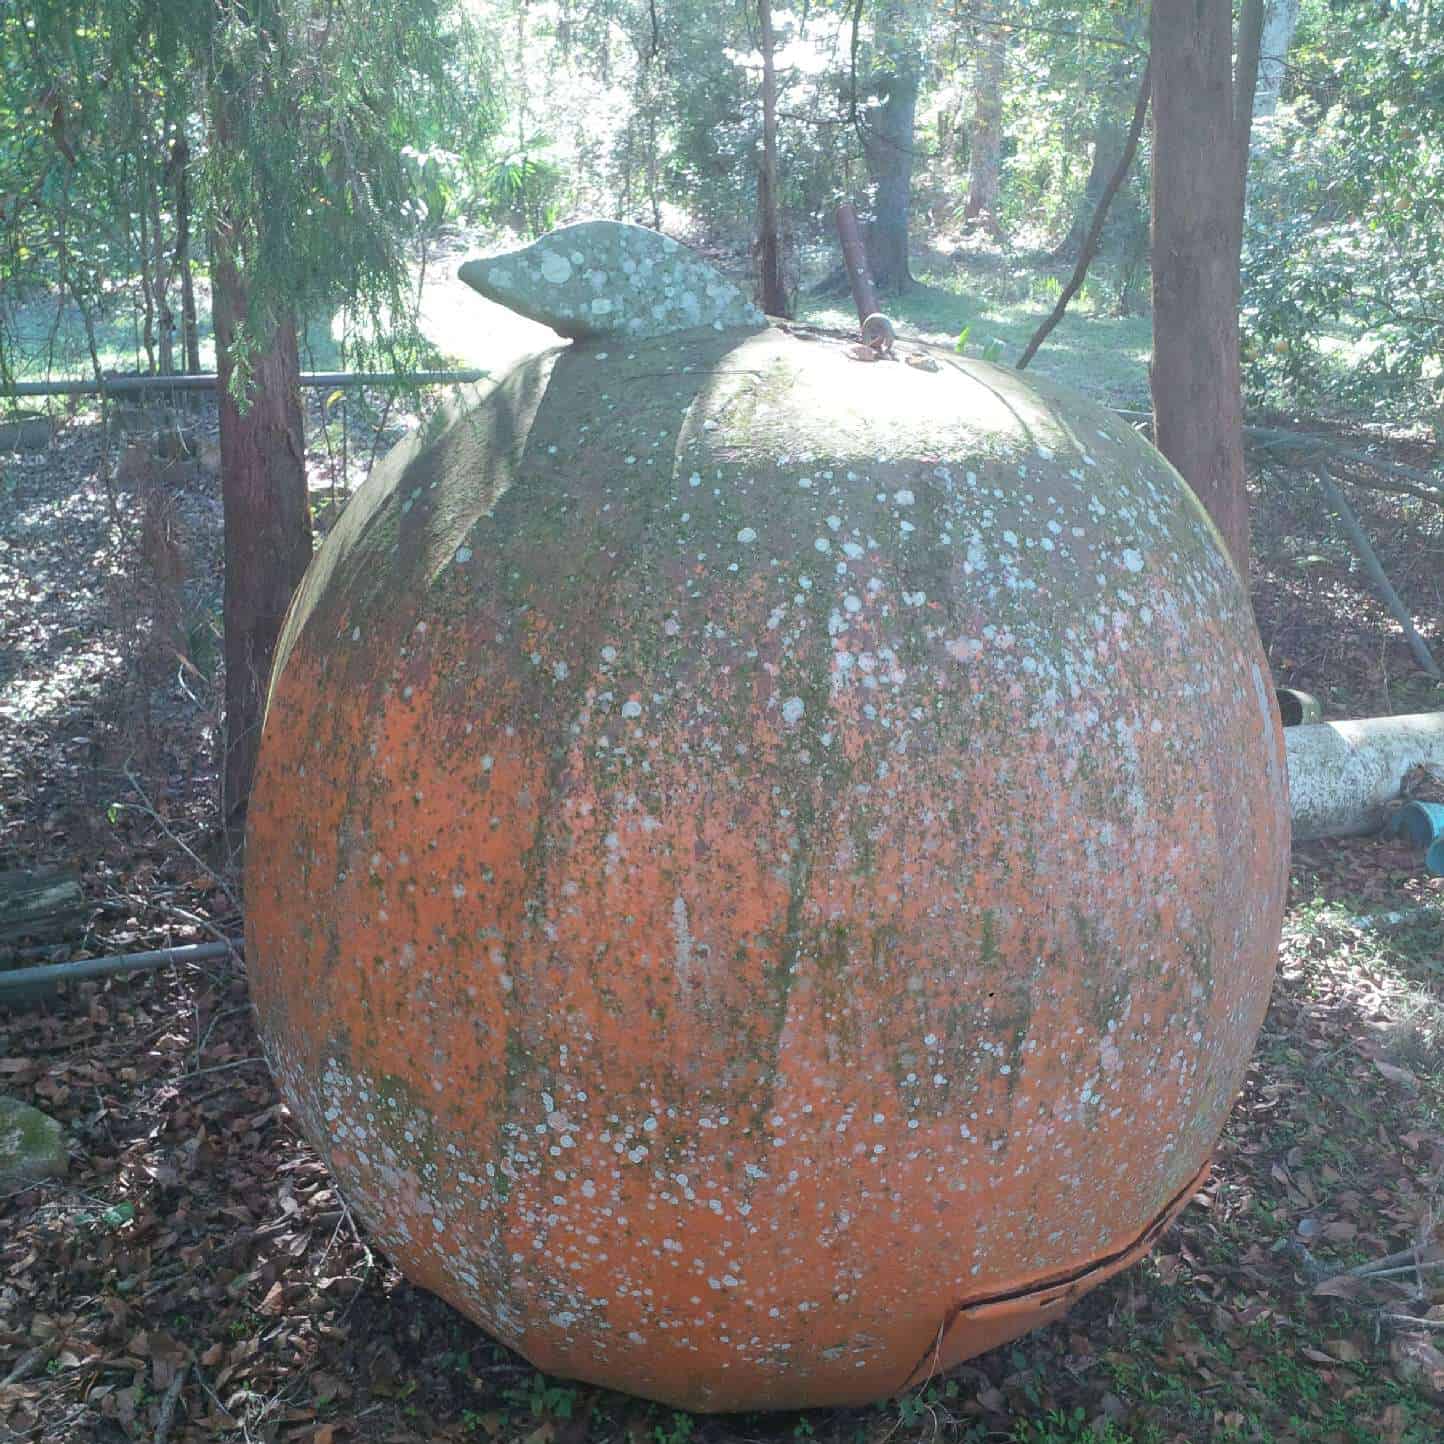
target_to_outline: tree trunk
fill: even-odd
[[[157,185],[153,194],[152,233],[154,248],[154,263],[153,272],[157,311],[158,369],[161,375],[175,374],[175,339],[176,329],[174,312],[170,302],[170,287],[173,264],[167,264],[164,228],[162,222],[165,181],[169,179],[169,166],[162,170],[162,183]]]
[[[154,340],[154,320],[155,316],[152,253],[149,219],[149,183],[151,179],[150,168],[147,163],[142,172],[146,185],[138,208],[139,262],[139,276],[143,305],[142,343],[146,354],[146,371],[153,375],[157,370]]]
[[[172,157],[175,173],[175,213],[176,235],[175,264],[179,274],[181,287],[181,326],[185,369],[192,375],[200,372],[199,338],[190,251],[191,219],[188,167],[189,163],[189,149],[184,135],[178,135]]]
[[[762,80],[763,136],[758,182],[759,224],[760,306],[765,314],[779,316],[788,315],[788,303],[784,274],[778,186],[777,145],[777,90],[771,0],[758,0],[763,76]]]
[[[1054,262],[1076,261],[1091,218],[1097,211],[1099,201],[1110,177],[1115,172],[1125,144],[1126,134],[1118,114],[1110,107],[1100,109],[1094,132],[1092,159],[1082,198],[1067,233],[1051,254]]]
[[[987,16],[979,36],[974,75],[974,115],[970,140],[970,185],[964,213],[965,225],[999,233],[998,208],[1002,138],[1002,84],[1006,54],[1005,36],[1001,28],[986,22],[996,17],[996,8],[988,5],[983,12]]]
[[[1079,254],[1072,276],[1062,290],[1052,311],[1036,330],[1016,364],[1016,369],[1024,370],[1045,339],[1060,322],[1073,295],[1081,288],[1092,260],[1099,247],[1111,204],[1132,165],[1140,138],[1151,92],[1151,69],[1147,63],[1140,83],[1131,122],[1113,171],[1104,184],[1087,230],[1080,244]]]
[[[1255,118],[1274,114],[1281,92],[1286,70],[1286,63],[1299,13],[1300,0],[1269,0],[1265,9],[1261,41],[1258,82],[1253,111]]]
[[[1243,423],[1238,339],[1239,273],[1248,136],[1258,49],[1257,30],[1249,21],[1260,0],[1245,0],[1237,86],[1232,69],[1231,7],[1227,0],[1154,0],[1151,25],[1153,84],[1153,356],[1151,375],[1156,445],[1185,478],[1213,518],[1242,576],[1248,576],[1249,528],[1243,453]]]
[[[865,135],[865,155],[874,187],[873,220],[867,229],[866,244],[873,281],[880,292],[899,292],[914,284],[910,269],[909,241],[911,186],[915,142],[914,129],[920,77],[915,58],[897,55],[894,69],[876,82],[885,97]]]
[[[223,815],[228,836],[238,842],[254,768],[272,658],[289,602],[311,556],[311,533],[305,473],[296,326],[289,317],[270,328],[246,359],[250,382],[244,408],[231,393],[236,363],[233,348],[238,321],[253,325],[243,284],[222,243],[214,245],[213,316],[216,337],[225,549],[224,638],[226,680],[226,728],[223,779]]]

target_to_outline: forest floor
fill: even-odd
[[[1296,1444],[1438,1444],[1444,1415],[1444,1359],[1427,1351],[1444,1309],[1444,887],[1402,843],[1368,838],[1298,846],[1275,994],[1248,1079],[1216,1155],[1213,1178],[1147,1261],[1092,1293],[1063,1321],[890,1402],[867,1409],[704,1419],[538,1374],[433,1297],[410,1287],[357,1231],[316,1155],[297,1135],[260,1059],[239,960],[67,985],[50,1007],[0,1013],[0,1088],[61,1120],[71,1143],[69,1176],[0,1198],[0,1441],[495,1441],[499,1444],[769,1444],[773,1441],[1121,1444],[1260,1440]],[[169,483],[125,472],[95,416],[80,412],[43,453],[0,460],[0,869],[63,864],[79,870],[91,911],[84,931],[56,951],[70,958],[238,935],[238,891],[211,847],[216,788],[220,507],[215,475],[203,464]],[[1320,694],[1330,715],[1368,715],[1442,705],[1371,592],[1305,470],[1255,475],[1255,605],[1278,681]],[[1420,618],[1444,617],[1438,507],[1358,487],[1350,492],[1394,581]],[[1329,434],[1351,453],[1431,467],[1435,457],[1420,440],[1336,426]],[[1429,902],[1441,910],[1392,932],[1359,925],[1359,915]],[[1123,405],[1137,383],[1105,370],[1118,338],[1108,334],[1087,370]],[[1418,1245],[1424,1265],[1378,1279],[1343,1273]],[[341,463],[318,444],[312,485],[322,510]],[[946,339],[958,315],[933,309],[919,328]],[[334,429],[334,411],[315,399],[312,441]],[[1368,467],[1346,463],[1340,478],[1370,480]],[[1401,1330],[1398,1314],[1432,1321]]]

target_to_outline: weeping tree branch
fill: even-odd
[[[1072,298],[1081,287],[1100,243],[1109,208],[1134,160],[1148,107],[1151,87],[1151,60],[1145,64],[1123,153],[1099,200],[1086,235],[1073,273],[1050,314],[1037,328],[1016,364],[1016,369],[1022,370],[1026,367],[1053,329],[1059,324]]]

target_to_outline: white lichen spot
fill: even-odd
[[[540,267],[542,276],[549,284],[558,285],[566,283],[572,274],[572,265],[565,257],[555,252],[547,251],[541,256]]]
[[[757,533],[751,526],[743,527],[737,534],[737,539],[740,543],[749,544],[756,541],[757,537]]]
[[[803,717],[805,710],[805,704],[802,698],[793,695],[785,700],[782,707],[782,714],[785,722],[789,724],[796,724]]]

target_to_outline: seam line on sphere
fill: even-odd
[[[1201,1168],[1130,1243],[1082,1266],[1053,1275],[1018,1288],[967,1297],[947,1311],[933,1340],[905,1376],[898,1392],[906,1391],[939,1352],[944,1341],[958,1319],[977,1309],[1013,1302],[1020,1302],[1039,1295],[1066,1289],[1101,1272],[1110,1272],[1149,1250],[1192,1196],[1202,1187],[1211,1171],[1211,1154]]]

